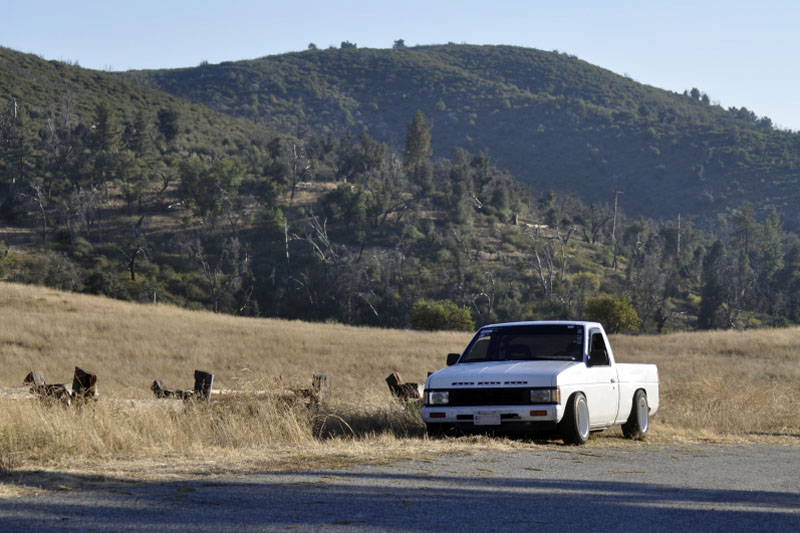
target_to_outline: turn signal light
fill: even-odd
[[[547,411],[545,410],[531,410],[530,412],[530,416],[545,416],[547,415]]]
[[[446,414],[442,412],[433,412],[429,414],[430,418],[445,418],[446,416]]]

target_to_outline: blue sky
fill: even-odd
[[[680,92],[695,86],[725,107],[745,107],[785,128],[800,130],[800,67],[800,3],[791,0],[729,1],[546,1],[406,0],[402,1],[324,0],[267,1],[109,0],[34,0],[20,1],[0,0],[0,45],[54,59],[77,61],[85,68],[118,70],[194,66],[203,61],[216,62],[252,58],[305,49],[311,41],[321,48],[350,41],[361,47],[388,48],[397,39],[404,39],[407,45],[444,43],[507,44],[571,53],[589,62],[650,85]]]

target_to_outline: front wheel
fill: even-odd
[[[623,435],[627,438],[632,439],[640,439],[644,438],[649,428],[649,408],[646,395],[643,390],[638,390],[634,396],[631,412],[627,421],[622,426]]]
[[[437,423],[426,423],[426,432],[429,438],[433,439],[437,439],[441,438],[445,436],[447,427],[445,424]]]
[[[586,397],[581,393],[575,393],[568,400],[564,416],[558,427],[563,440],[566,444],[579,445],[585,444],[589,437],[589,412]]]

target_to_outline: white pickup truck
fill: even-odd
[[[462,354],[448,354],[447,367],[431,374],[425,384],[422,416],[431,437],[450,431],[558,432],[566,443],[581,445],[588,440],[590,433],[620,424],[625,437],[642,438],[649,430],[649,417],[657,411],[659,404],[658,368],[650,364],[617,364],[601,323],[578,321],[538,321],[487,325],[479,329]]]

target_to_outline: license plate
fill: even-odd
[[[500,413],[495,413],[489,412],[487,413],[476,413],[474,416],[474,424],[483,426],[496,425],[501,425],[501,418]]]

